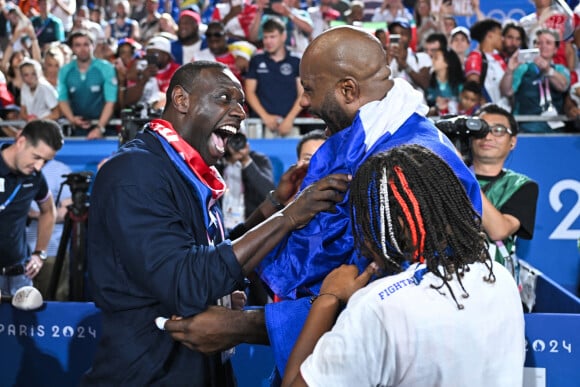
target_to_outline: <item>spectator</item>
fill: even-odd
[[[418,45],[418,51],[425,48],[425,39],[432,34],[439,32],[439,26],[434,17],[431,10],[431,4],[430,0],[419,0],[415,3],[413,15],[416,25],[416,30]]]
[[[286,35],[286,39],[285,43],[289,50],[301,55],[308,44],[313,30],[313,25],[308,12],[300,9],[296,7],[297,0],[285,0],[269,3],[269,0],[258,0],[258,9],[249,29],[249,41],[256,42],[263,41],[264,25],[269,19],[274,18],[278,19],[285,25]]]
[[[493,264],[485,249],[486,243],[481,231],[481,220],[451,168],[438,156],[420,145],[405,145],[369,158],[360,168],[351,184],[350,212],[352,216],[354,239],[358,252],[372,262],[360,276],[357,266],[343,266],[330,273],[324,280],[319,295],[311,299],[312,307],[289,361],[282,386],[356,386],[410,386],[433,385],[481,386],[498,385],[520,386],[523,382],[522,366],[525,359],[524,318],[517,289],[506,270]],[[363,288],[379,270],[392,275],[381,278]],[[416,366],[417,359],[421,359],[422,366]],[[341,306],[346,304],[346,309],[340,313]],[[463,344],[447,345],[450,341]],[[485,315],[495,316],[488,320]]]
[[[434,33],[426,37],[425,42],[423,46],[424,50],[429,56],[433,61],[433,57],[436,51],[447,51],[447,39],[445,35],[441,33]]]
[[[394,34],[400,35],[400,40],[397,44],[390,42],[388,53],[391,58],[390,66],[393,78],[402,78],[409,82],[415,88],[424,92],[428,88],[432,62],[428,54],[419,52],[415,53],[409,46],[411,38],[411,28],[409,23],[403,20],[397,20],[388,24],[388,29],[391,36]]]
[[[527,41],[526,34],[524,30],[520,25],[513,21],[504,24],[502,31],[502,46],[501,55],[505,62],[508,63],[510,57],[518,50],[527,48]]]
[[[10,38],[11,32],[9,18],[9,8],[15,6],[10,3],[10,7],[6,4],[6,0],[0,0],[0,50],[4,51],[7,45]]]
[[[557,40],[563,43],[558,45],[558,50],[554,58],[554,63],[566,66],[570,71],[574,71],[577,58],[576,51],[573,49],[572,42],[568,40],[567,33],[571,33],[571,31],[565,31],[570,16],[564,14],[558,11],[559,7],[555,3],[550,0],[534,0],[536,11],[523,17],[519,21],[528,38],[527,47],[535,47],[536,31],[540,29],[553,29],[557,31],[559,36]]]
[[[197,60],[202,49],[202,40],[199,34],[199,24],[202,22],[199,14],[191,10],[183,10],[180,14],[178,22],[178,27],[177,34],[178,40],[171,43],[171,51],[175,61],[179,64],[185,64]]]
[[[251,110],[251,117],[260,117],[270,134],[284,136],[291,134],[294,128],[294,120],[302,109],[299,103],[302,89],[300,84],[299,71],[300,58],[288,52],[285,46],[286,36],[286,30],[283,22],[275,18],[270,18],[263,24],[263,40],[264,52],[254,55],[251,60],[245,83],[246,98]]]
[[[40,15],[32,18],[31,19],[41,49],[44,50],[47,45],[53,42],[63,42],[65,39],[65,32],[61,20],[50,12],[53,0],[38,0]]]
[[[344,13],[346,20],[347,24],[351,25],[355,25],[355,23],[363,22],[364,18],[365,9],[365,5],[363,1],[358,0],[354,0],[350,2],[350,8]]]
[[[466,58],[469,53],[471,42],[470,31],[466,28],[461,26],[454,28],[451,32],[450,37],[450,41],[449,45],[452,50],[456,53],[463,67]]]
[[[12,145],[2,146],[0,153],[0,176],[4,186],[0,193],[0,200],[3,204],[0,213],[0,287],[2,294],[13,295],[20,287],[32,285],[32,279],[39,273],[47,256],[46,250],[54,225],[56,212],[52,195],[40,170],[48,160],[52,159],[63,144],[62,131],[56,122],[38,120],[27,123]],[[38,203],[40,212],[38,219],[38,238],[32,253],[26,243],[26,223],[32,200]]]
[[[240,41],[234,42],[228,45],[227,38],[224,26],[221,22],[210,22],[205,33],[208,47],[200,52],[200,59],[215,61],[225,64],[240,81],[243,82],[242,77],[248,69],[250,60],[256,49],[251,43],[244,41]]]
[[[120,0],[115,6],[115,18],[109,21],[105,28],[105,38],[114,38],[116,41],[124,38],[131,38],[139,42],[140,36],[139,25],[137,21],[129,18],[130,8],[129,2],[126,0]]]
[[[77,5],[75,0],[53,0],[54,2],[53,6],[50,12],[57,18],[61,21],[65,35],[65,38],[72,31],[73,25],[73,17],[77,10]]]
[[[173,75],[180,65],[174,60],[171,51],[171,42],[163,36],[157,36],[151,39],[150,39],[146,46],[146,58],[149,65],[153,65],[157,69],[155,76],[161,93],[165,94],[169,86],[170,81]]]
[[[56,46],[52,45],[46,52],[43,62],[43,73],[46,80],[54,87],[58,89],[58,74],[60,69],[65,63],[65,59],[63,54],[60,48]]]
[[[532,62],[520,63],[517,54],[512,55],[508,63],[508,68],[501,82],[501,89],[504,94],[514,98],[513,114],[540,115],[548,117],[564,114],[563,106],[566,93],[570,83],[570,73],[564,65],[554,63],[553,59],[558,49],[558,34],[557,30],[541,29],[536,31],[536,46],[541,52]],[[564,124],[560,121],[544,121],[540,122],[523,122],[520,126],[521,132],[546,133],[562,128]]]
[[[161,32],[159,21],[161,16],[158,11],[159,4],[159,0],[145,0],[146,16],[140,21],[140,25],[141,41],[146,42],[160,32]]]
[[[300,140],[297,146],[297,155],[298,165],[308,164],[310,160],[315,153],[321,145],[325,142],[328,137],[324,131],[319,129],[315,129],[301,136]]]
[[[110,63],[100,59],[93,58],[93,51],[94,45],[91,35],[86,31],[76,31],[68,38],[76,59],[62,67],[59,73],[58,91],[59,95],[59,104],[62,114],[71,123],[73,136],[84,136],[88,139],[102,138],[106,131],[106,126],[113,113],[117,97],[117,85],[114,66]],[[96,125],[91,121],[96,120]]]
[[[458,110],[459,115],[466,115],[471,116],[475,114],[480,105],[482,95],[481,94],[481,87],[476,82],[468,81],[464,83],[460,96]]]
[[[450,114],[458,114],[458,101],[462,86],[465,80],[463,73],[461,64],[455,52],[451,50],[437,50],[433,57],[433,63],[431,77],[429,87],[426,94],[426,99],[428,104],[431,108],[431,114],[440,116]]]
[[[27,48],[29,42],[26,40],[36,37],[36,33],[30,34],[28,32],[32,26],[32,24],[30,20],[19,7],[11,6],[7,7],[8,11],[8,17],[10,28],[12,32],[11,43],[5,48],[7,49],[11,47],[14,52],[17,52]],[[2,56],[6,58],[6,53]]]
[[[491,257],[508,268],[519,284],[519,267],[516,256],[515,238],[532,239],[534,231],[536,208],[538,193],[538,184],[526,176],[505,168],[505,162],[517,143],[518,126],[513,116],[504,109],[492,104],[483,106],[477,114],[490,125],[490,131],[484,139],[472,139],[471,146],[473,162],[472,166],[482,190],[483,208],[482,224],[488,238],[488,247]]]
[[[388,25],[396,20],[403,20],[409,23],[413,20],[413,16],[404,6],[401,0],[383,0],[383,1],[380,7],[374,9],[374,13],[372,17],[372,22],[387,22]]]
[[[167,34],[170,36],[172,41],[178,39],[178,26],[171,14],[167,13],[160,14],[159,25],[159,32]]]
[[[102,25],[91,20],[90,21],[89,15],[90,15],[88,7],[84,6],[80,6],[74,18],[72,32],[79,30],[86,30],[90,32],[92,36],[94,42],[99,42],[105,40],[105,33]]]
[[[266,154],[250,150],[250,144],[243,133],[237,133],[228,140],[225,156],[218,165],[218,169],[224,178],[227,187],[221,201],[225,227],[230,230],[247,219],[259,206],[267,196],[269,192],[275,188],[272,163]]]
[[[53,272],[61,237],[63,233],[64,220],[67,212],[67,207],[72,204],[70,188],[66,184],[62,184],[64,180],[63,176],[72,173],[71,169],[65,164],[54,159],[47,162],[42,171],[52,195],[56,203],[56,213],[55,224],[46,250],[47,258],[44,262],[43,269],[34,279],[34,286],[42,293],[44,300],[49,300],[49,288],[51,279]],[[28,214],[30,222],[27,227],[27,243],[31,250],[36,246],[39,214],[40,216],[39,207],[34,201]],[[64,264],[59,280],[55,300],[60,301],[69,301],[68,288],[69,272],[66,258]]]
[[[308,8],[308,12],[311,20],[313,29],[310,37],[313,39],[329,28],[332,21],[337,20],[341,17],[340,12],[334,9],[333,6],[334,0],[321,0],[319,4]]]
[[[501,24],[493,19],[485,19],[475,23],[470,29],[470,36],[480,43],[478,49],[471,52],[466,59],[464,64],[466,80],[476,82],[481,85],[485,101],[495,103],[509,111],[511,108],[508,100],[500,91],[500,83],[506,69],[506,65],[499,53],[502,47]]]
[[[46,119],[57,120],[61,117],[58,100],[58,93],[55,87],[50,84],[44,77],[40,63],[34,60],[26,59],[20,64],[19,69],[23,82],[21,93],[21,118],[27,121],[38,119]]]

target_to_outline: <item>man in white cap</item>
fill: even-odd
[[[162,36],[155,36],[149,40],[146,46],[146,54],[145,58],[148,66],[153,66],[156,70],[155,77],[157,80],[160,92],[164,94],[167,91],[171,78],[180,65],[174,59],[171,52],[171,42],[166,38]]]

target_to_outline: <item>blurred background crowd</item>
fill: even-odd
[[[167,88],[172,75],[181,64],[199,60],[219,61],[227,65],[243,84],[246,95],[248,116],[261,120],[266,137],[297,136],[314,128],[296,126],[296,118],[310,116],[300,105],[301,86],[299,76],[300,58],[309,42],[325,30],[335,25],[350,24],[369,30],[382,42],[394,77],[404,78],[423,94],[432,116],[471,114],[487,101],[499,104],[518,116],[529,117],[521,122],[520,131],[524,133],[575,132],[580,130],[576,120],[580,115],[579,51],[580,41],[580,7],[576,4],[550,0],[534,0],[528,6],[532,12],[513,18],[497,18],[481,11],[479,0],[253,0],[97,0],[90,2],[83,0],[0,0],[0,103],[3,135],[14,136],[22,123],[39,118],[61,119],[67,135],[94,139],[119,133],[122,112],[130,112],[131,117],[149,118],[164,107]],[[528,116],[544,117],[536,122]],[[506,8],[504,15],[514,15]]]

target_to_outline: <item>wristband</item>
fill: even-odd
[[[310,299],[310,304],[313,304],[319,297],[324,296],[331,296],[337,299],[341,308],[343,305],[343,303],[340,298],[336,295],[332,293],[321,293],[321,294],[313,296]]]
[[[267,198],[270,202],[278,211],[284,208],[285,206],[285,205],[281,203],[274,198],[274,194],[275,190],[272,190],[268,192]]]

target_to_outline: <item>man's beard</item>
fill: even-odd
[[[317,111],[313,111],[311,112],[321,118],[326,124],[330,132],[334,134],[346,128],[352,124],[352,120],[347,116],[337,102],[333,95],[333,91],[329,91],[325,96],[321,108]]]

